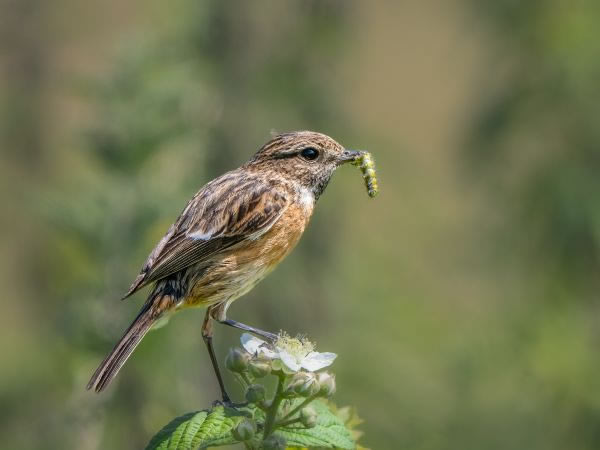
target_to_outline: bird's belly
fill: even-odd
[[[205,306],[225,302],[230,302],[242,296],[248,292],[258,284],[272,269],[267,266],[256,264],[248,264],[243,266],[239,266],[234,269],[222,270],[217,269],[209,276],[205,276],[193,285],[190,293],[184,301],[185,306]]]
[[[266,267],[262,267],[257,269],[248,271],[243,275],[236,277],[236,279],[231,281],[231,291],[228,297],[228,301],[232,301],[244,295],[254,288],[260,281],[268,275],[272,268]]]

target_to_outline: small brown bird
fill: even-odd
[[[226,313],[232,302],[248,292],[283,260],[297,244],[309,221],[316,201],[323,192],[336,168],[345,163],[354,161],[363,153],[345,149],[332,138],[316,132],[303,131],[277,135],[260,149],[248,163],[209,182],[192,199],[152,252],[124,298],[128,297],[151,282],[155,284],[140,312],[120,340],[94,373],[86,388],[101,392],[116,375],[140,341],[153,325],[173,312],[190,307],[208,307],[201,331],[225,402],[229,401],[219,370],[212,345],[212,320],[257,334],[271,340],[277,338],[274,334],[259,330],[227,318]]]

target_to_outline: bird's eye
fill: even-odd
[[[319,154],[319,151],[313,148],[305,148],[300,152],[300,156],[306,160],[311,161],[313,161],[318,158]]]

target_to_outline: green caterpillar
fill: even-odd
[[[367,190],[368,195],[373,198],[377,195],[378,191],[378,185],[376,176],[375,165],[374,161],[370,153],[363,150],[358,157],[351,163],[360,168],[364,179]]]

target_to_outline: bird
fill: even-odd
[[[308,225],[317,201],[324,191],[336,169],[346,163],[356,161],[364,152],[347,149],[326,134],[310,131],[297,131],[275,135],[255,153],[247,163],[210,181],[196,193],[170,228],[149,255],[140,272],[123,298],[127,298],[148,285],[153,285],[143,306],[131,324],[91,377],[86,389],[100,392],[108,386],[148,331],[177,311],[194,307],[205,307],[206,311],[201,330],[224,402],[230,402],[219,368],[212,343],[214,321],[258,335],[274,342],[278,335],[227,318],[227,312],[232,302],[247,293],[272,271],[294,248]]]

